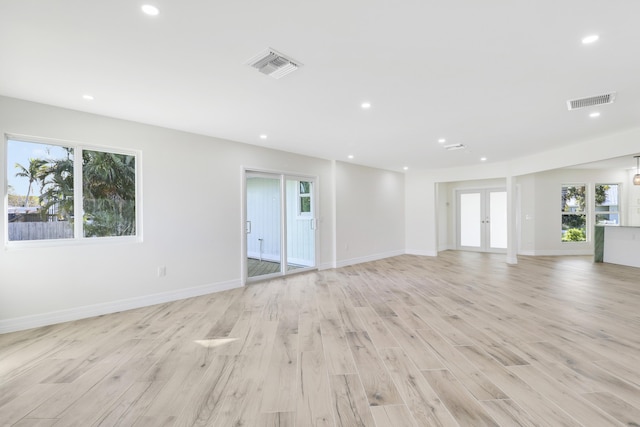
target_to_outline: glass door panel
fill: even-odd
[[[286,181],[286,225],[287,271],[291,271],[303,268],[315,267],[315,231],[316,225],[314,211],[314,182],[309,180],[288,178]]]
[[[278,274],[282,271],[281,242],[281,177],[271,177],[260,175],[247,174],[246,181],[246,243],[247,269],[249,278]]]
[[[480,193],[461,193],[459,205],[460,213],[460,247],[480,248],[482,240],[481,217],[481,197]]]
[[[507,195],[506,191],[489,191],[489,224],[490,228],[489,235],[489,247],[493,249],[507,249]]]

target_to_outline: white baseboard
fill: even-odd
[[[405,253],[411,255],[427,256],[434,257],[438,256],[438,251],[421,250],[417,250],[407,249]]]
[[[329,263],[322,263],[318,265],[318,270],[325,270],[332,269],[336,268],[335,263],[331,262],[327,262]]]
[[[0,320],[0,334],[12,332],[92,317],[138,308],[174,301],[242,287],[240,279],[218,283],[199,286],[175,291],[171,291],[139,297],[79,307],[46,313],[3,320]]]
[[[594,253],[593,247],[588,249],[582,249],[560,250],[529,250],[519,251],[518,255],[529,256],[576,256],[593,255]]]
[[[407,252],[400,250],[398,251],[394,251],[361,257],[342,260],[336,262],[336,268],[368,262],[374,261],[386,258],[402,255]]]

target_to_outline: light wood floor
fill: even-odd
[[[437,258],[406,256],[260,283],[231,291],[116,314],[0,336],[0,425],[25,426],[394,426],[640,426],[640,269],[592,263],[588,257],[538,258],[521,257],[518,266],[506,266],[503,255],[456,252],[444,252]]]

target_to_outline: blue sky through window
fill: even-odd
[[[63,147],[55,145],[18,141],[9,139],[7,150],[7,183],[13,187],[13,192],[17,195],[25,196],[27,192],[29,182],[27,178],[21,177],[16,177],[16,173],[20,170],[14,166],[18,163],[28,168],[30,159],[35,158],[39,158],[47,160],[66,158],[68,154]],[[40,192],[40,187],[39,183],[33,183],[31,195],[39,196]]]

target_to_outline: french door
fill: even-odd
[[[244,267],[246,282],[308,270],[316,267],[316,250],[315,179],[312,178],[250,171],[245,171],[245,242]]]
[[[484,189],[480,190],[462,190],[457,192],[457,222],[458,228],[457,237],[458,249],[488,252],[505,252],[507,247],[507,194],[505,189]]]

